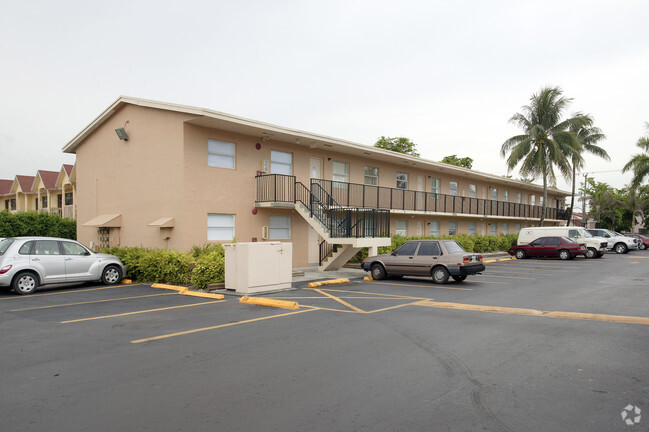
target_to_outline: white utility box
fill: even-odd
[[[242,243],[224,244],[225,254],[225,288],[234,290],[241,293],[256,293],[290,288],[292,280],[292,243],[270,242],[244,242]]]

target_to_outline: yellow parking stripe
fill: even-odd
[[[146,310],[137,311],[125,313],[117,314],[95,317],[64,321],[60,322],[63,324],[72,323],[102,319],[124,316],[153,312],[189,307],[206,305],[216,303],[224,302],[227,300],[217,300],[215,301],[211,301],[199,303],[161,308]]]
[[[71,303],[56,305],[52,305],[36,307],[10,310],[10,312],[16,312],[33,310],[53,308],[72,306],[97,303],[117,301],[134,299],[150,297],[158,296],[177,295],[176,293],[166,293],[162,294],[156,294],[139,296],[127,297],[111,299],[99,300],[83,302]]]
[[[314,291],[319,292],[319,293],[328,297],[334,300],[355,311],[362,313],[366,313],[367,312],[339,298],[320,289],[314,289]]]
[[[634,324],[649,325],[649,317],[625,316],[571,312],[555,311],[544,311],[532,309],[491,306],[442,302],[427,300],[413,303],[414,305],[430,307],[474,311],[533,316],[541,317],[558,318],[578,320],[586,320]]]
[[[486,275],[482,274],[484,275],[478,275],[481,277],[501,278],[514,279],[519,279],[536,280],[536,278],[523,277],[515,276],[494,276]]]
[[[321,309],[317,308],[305,308],[307,309],[281,314],[247,320],[202,328],[167,334],[148,338],[130,341],[134,344],[164,339],[184,335],[223,328],[243,324],[251,323],[269,319],[283,317]]]

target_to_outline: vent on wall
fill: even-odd
[[[262,236],[261,234],[262,239],[268,239],[269,235],[269,227],[267,226],[262,226]]]

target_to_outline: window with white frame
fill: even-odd
[[[530,205],[535,206],[535,195],[530,195]]]
[[[436,199],[440,195],[441,191],[441,182],[439,178],[432,178],[431,181],[431,192],[436,195]]]
[[[503,192],[503,200],[504,202],[508,202],[508,192],[509,191],[505,190]]]
[[[502,234],[508,234],[508,223],[502,223],[501,230]]]
[[[397,172],[396,181],[396,188],[399,189],[407,189],[408,187],[408,175],[407,173]]]
[[[449,182],[449,195],[453,196],[457,196],[458,192],[458,184],[456,181],[453,181]]]
[[[395,229],[395,234],[398,235],[403,236],[407,236],[407,221],[405,220],[396,220]]]
[[[284,152],[275,150],[271,150],[271,173],[274,174],[292,175],[292,153]]]
[[[515,233],[518,234],[520,233],[521,228],[521,224],[516,224],[515,227]]]
[[[430,235],[438,237],[440,235],[439,228],[439,222],[437,221],[431,221],[430,224]]]
[[[364,184],[366,185],[370,185],[377,186],[378,184],[378,168],[369,166],[365,166],[364,169]]]
[[[453,221],[450,221],[449,224],[449,235],[457,235],[457,222]]]
[[[497,223],[491,223],[490,228],[490,234],[495,236],[496,234],[497,236]]]
[[[472,184],[470,184],[469,187],[469,197],[472,198],[477,198],[477,190],[476,185]]]
[[[476,233],[476,222],[469,222],[468,225],[468,234],[471,235],[475,235]]]
[[[231,214],[208,214],[207,223],[207,240],[222,241],[232,241],[235,236],[235,215]]]
[[[343,162],[334,160],[332,163],[332,180],[336,182],[349,183],[349,166],[347,162]]]
[[[290,216],[269,216],[269,239],[273,240],[280,239],[290,239],[291,235]]]
[[[498,197],[497,188],[492,188],[491,191],[491,200],[496,201]]]
[[[543,201],[544,197],[543,196],[539,196],[539,206],[543,206],[544,202],[544,199]]]
[[[522,196],[520,192],[517,192],[516,195],[516,202],[517,204],[521,204],[522,198]]]
[[[234,143],[225,142],[211,139],[208,139],[208,166],[215,167],[233,169],[235,168],[235,151],[236,147]]]

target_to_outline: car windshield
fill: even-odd
[[[566,243],[577,243],[571,239],[567,237],[561,237],[562,240]]]
[[[10,245],[13,243],[14,239],[10,238],[5,238],[1,240],[0,241],[0,255],[4,255],[4,254]]]
[[[466,252],[462,247],[460,244],[455,241],[451,240],[447,240],[443,241],[445,248],[448,253],[464,253]]]
[[[582,233],[585,238],[589,238],[594,237],[589,231],[585,230],[581,230]]]

